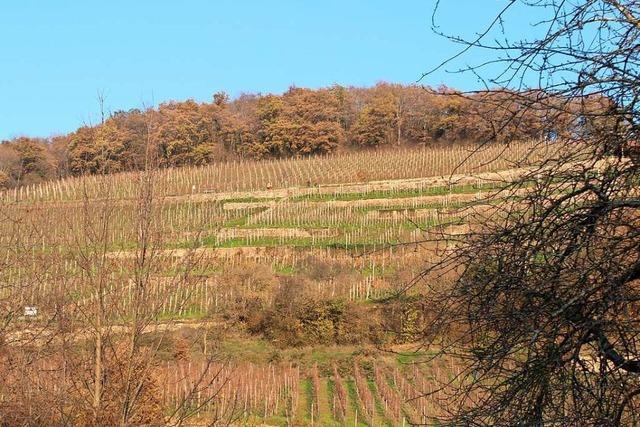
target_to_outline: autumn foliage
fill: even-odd
[[[318,89],[291,88],[282,95],[242,95],[231,101],[226,93],[216,93],[210,103],[199,103],[193,100],[163,103],[156,108],[112,112],[98,125],[86,125],[69,134],[48,138],[17,137],[0,145],[0,188],[32,183],[47,179],[88,174],[101,174],[143,169],[147,160],[164,167],[208,164],[219,160],[243,157],[260,158],[301,156],[334,152],[338,150],[404,145],[427,145],[499,140],[501,134],[508,134],[510,138],[535,138],[569,133],[571,125],[566,119],[566,109],[559,100],[557,106],[547,104],[532,108],[537,102],[536,93],[527,93],[517,97],[510,93],[496,90],[464,95],[446,87],[432,88],[381,83],[371,88],[360,88],[336,86]]]

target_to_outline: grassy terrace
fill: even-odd
[[[355,218],[340,220],[333,220],[309,219],[303,218],[299,220],[286,220],[268,223],[255,223],[251,224],[236,222],[236,227],[248,230],[254,229],[258,230],[262,228],[292,228],[315,229],[329,228],[346,232],[351,232],[360,230],[364,227],[370,230],[385,230],[389,228],[411,230],[416,228],[416,224],[422,227],[428,227],[437,225],[444,222],[428,219],[417,219],[409,221],[410,216],[406,216],[406,221],[402,215],[395,225],[384,219],[371,220],[370,222],[363,223],[363,215]],[[413,209],[413,208],[359,208],[351,212],[365,214],[370,211],[390,212],[397,211],[400,213],[406,209]],[[414,209],[430,209],[431,208],[419,206]]]
[[[382,243],[373,239],[353,242],[345,242],[343,237],[342,241],[338,238],[328,239],[296,238],[278,237],[258,237],[254,238],[232,238],[219,243],[215,243],[215,238],[207,238],[202,241],[199,247],[212,248],[228,248],[251,247],[280,247],[284,246],[302,248],[325,248],[351,250],[369,249],[375,247],[380,247],[385,244],[399,244],[404,242],[399,239],[392,240]],[[188,248],[193,246],[186,243],[173,245],[169,248]]]
[[[494,190],[498,188],[495,184],[479,184],[477,185],[467,185],[449,186],[429,187],[413,189],[409,189],[385,191],[373,191],[361,193],[342,193],[338,192],[331,194],[310,194],[292,197],[289,201],[312,201],[317,202],[340,201],[352,201],[374,199],[408,198],[424,196],[441,196],[451,194],[468,194],[478,192]]]
[[[223,205],[229,203],[249,203],[266,202],[277,201],[281,199],[277,197],[267,197],[263,198],[257,197],[245,197],[243,198],[236,198],[224,199],[219,202]]]

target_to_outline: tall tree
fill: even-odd
[[[24,137],[20,137],[10,142],[10,145],[17,154],[19,158],[20,168],[18,179],[21,183],[26,184],[37,182],[52,178],[54,174],[53,158],[48,150],[48,146],[46,140]]]
[[[14,185],[20,177],[21,167],[20,156],[10,144],[6,143],[2,143],[0,146],[0,188],[8,188]]]
[[[397,140],[398,112],[397,101],[391,93],[387,92],[376,96],[370,101],[365,106],[360,112],[356,121],[351,130],[351,137],[354,143],[363,146],[376,146],[390,144]]]
[[[260,126],[257,140],[247,147],[248,152],[259,157],[270,155],[301,155],[331,152],[345,142],[345,131],[341,124],[341,101],[333,90],[315,90],[292,88],[281,97],[270,95],[259,100],[258,107],[258,115]]]
[[[181,103],[162,104],[159,109],[159,123],[154,137],[158,142],[165,163],[170,166],[193,165],[200,165],[205,164],[213,160],[216,141],[212,139],[211,128],[200,105],[193,101],[189,101]]]

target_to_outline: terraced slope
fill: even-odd
[[[230,410],[238,425],[400,425],[411,422],[426,422],[440,410],[438,399],[420,397],[456,372],[456,366],[415,368],[375,349],[370,340],[352,336],[355,316],[366,316],[413,279],[425,263],[432,261],[448,245],[423,241],[443,232],[452,237],[466,233],[474,215],[492,208],[501,185],[525,171],[516,161],[487,150],[460,170],[453,167],[470,152],[459,147],[384,153],[355,153],[331,157],[255,162],[240,162],[196,168],[67,180],[5,192],[0,207],[1,282],[0,303],[15,315],[6,335],[11,346],[27,341],[39,345],[89,342],[97,328],[83,316],[99,304],[110,309],[101,330],[119,336],[131,333],[133,314],[145,313],[144,337],[204,334],[205,339],[194,344],[191,357],[177,350],[163,352],[156,366],[164,404],[168,409],[187,399],[204,426],[212,412]],[[265,319],[276,318],[289,300],[302,301],[307,312],[321,306],[348,323],[336,326],[326,313],[311,319],[294,319],[282,327],[298,340],[288,341],[261,327]],[[191,394],[202,369],[202,352],[211,342],[228,364],[214,365],[221,375]],[[80,314],[55,330],[46,328],[59,321],[61,312]],[[423,295],[425,284],[413,285],[407,296]],[[39,314],[32,319],[22,315],[25,307],[36,307]],[[411,338],[381,338],[392,347]],[[528,147],[523,143],[510,153],[515,157]],[[226,348],[235,340],[242,340],[234,352]],[[262,354],[264,341],[268,341],[269,354]],[[59,381],[45,376],[42,384]],[[330,353],[317,348],[332,345]],[[50,365],[43,372],[57,372]],[[309,339],[304,329],[313,328]]]

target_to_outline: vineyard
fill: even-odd
[[[201,167],[68,179],[10,190],[2,194],[0,240],[2,251],[0,302],[15,319],[7,330],[10,344],[54,342],[61,332],[49,327],[63,317],[72,342],[90,341],[96,327],[91,313],[100,312],[100,325],[109,325],[109,335],[127,335],[137,324],[130,319],[146,319],[140,329],[151,341],[166,333],[175,348],[155,354],[153,369],[157,398],[165,413],[188,415],[188,424],[228,423],[243,425],[400,425],[431,422],[447,405],[444,385],[457,377],[461,369],[452,360],[415,364],[422,352],[405,356],[417,336],[419,320],[429,309],[418,305],[389,309],[387,300],[403,290],[406,297],[427,295],[429,286],[448,277],[428,277],[406,289],[423,267],[448,249],[433,238],[464,236],[476,215],[492,211],[503,185],[527,170],[521,159],[533,160],[548,155],[526,143],[477,149],[465,146],[385,152],[368,152],[309,158],[225,163]],[[52,374],[57,368],[34,371],[36,364],[26,368],[40,391],[66,383]],[[254,352],[230,351],[229,341],[243,347],[263,346]],[[37,316],[23,315],[24,307],[37,307]],[[43,362],[49,367],[57,363],[53,356]],[[399,333],[388,332],[399,324]]]
[[[153,2],[5,1],[2,6],[5,67],[0,108],[0,427],[349,427],[455,427],[640,426],[640,0],[530,0],[446,2],[405,2]]]
[[[264,193],[268,188],[284,190],[327,185],[338,188],[351,183],[364,183],[385,180],[407,180],[431,177],[444,177],[448,179],[452,174],[473,175],[485,172],[498,171],[522,167],[521,163],[530,153],[540,158],[548,153],[538,146],[527,143],[515,143],[507,148],[503,146],[480,147],[457,145],[451,147],[395,150],[391,151],[369,151],[302,158],[237,161],[206,166],[169,169],[159,174],[158,185],[164,196],[187,196],[195,194],[210,194],[212,199],[243,197],[252,192]],[[118,175],[71,178],[8,190],[3,195],[5,200],[26,201],[68,201],[104,197],[103,186],[111,187],[113,198],[135,198],[137,191],[136,181],[137,173],[123,173]]]
[[[329,426],[350,425],[365,426],[429,424],[448,409],[447,392],[451,379],[459,376],[463,368],[456,364],[440,360],[429,364],[413,363],[422,353],[401,353],[395,358],[388,355],[379,355],[374,358],[348,355],[332,353],[332,348],[325,348],[316,358],[293,362],[248,362],[223,363],[200,360],[161,362],[153,371],[160,379],[154,384],[155,398],[170,413],[184,412],[190,414],[189,425],[209,425],[213,423],[223,425],[314,425]],[[30,386],[37,385],[37,393],[58,393],[68,388],[59,374],[61,361],[49,361],[44,365],[30,367]]]

